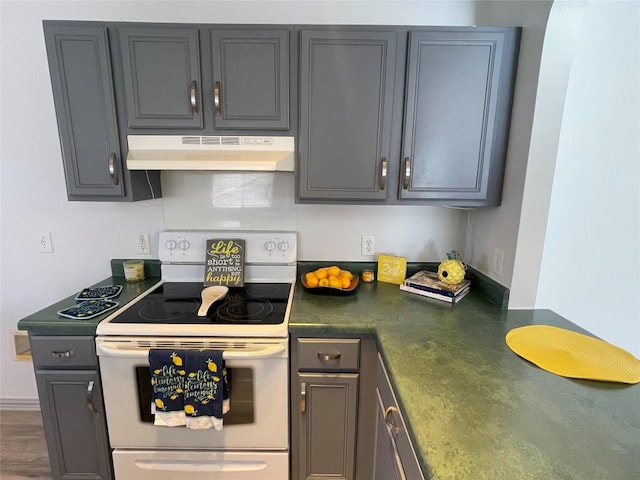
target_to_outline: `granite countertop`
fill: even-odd
[[[302,335],[375,334],[424,469],[434,480],[569,479],[638,479],[640,470],[640,384],[632,386],[612,383],[567,379],[544,371],[517,356],[506,345],[504,336],[511,328],[533,324],[549,324],[585,333],[582,329],[548,310],[505,311],[491,305],[475,290],[455,306],[400,291],[397,285],[376,282],[362,285],[354,296],[332,297],[308,294],[297,284],[290,319],[290,332]]]
[[[117,310],[112,310],[90,319],[75,320],[58,315],[57,312],[78,303],[74,298],[79,292],[75,293],[53,304],[18,321],[18,330],[27,330],[30,335],[84,335],[95,336],[97,324]],[[145,260],[145,279],[138,282],[126,282],[124,275],[122,263],[126,259],[113,259],[111,263],[112,276],[92,285],[87,285],[87,288],[92,288],[109,285],[121,285],[123,288],[120,294],[112,300],[119,303],[117,309],[121,308],[155,285],[160,281],[160,263],[156,260]]]

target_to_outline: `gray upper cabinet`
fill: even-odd
[[[491,29],[487,31],[470,28],[462,29],[409,32],[404,126],[399,195],[403,199],[427,199],[462,202],[471,205],[495,205],[500,203],[500,192],[510,115],[511,95],[514,67],[513,59],[515,40],[513,29]]]
[[[115,200],[123,198],[125,194],[116,112],[114,104],[114,92],[106,27],[98,25],[71,26],[67,24],[44,22],[44,31],[65,174],[68,196],[70,200],[102,199]]]
[[[289,54],[290,28],[269,29],[259,28],[217,28],[210,31],[213,77],[214,125],[216,129],[264,129],[285,130],[289,129]]]
[[[298,196],[300,200],[370,200],[383,201],[387,196],[388,165],[391,145],[392,109],[396,56],[396,33],[391,31],[335,29],[305,29],[300,32],[300,119],[298,143],[299,156],[298,175]]]
[[[127,110],[128,127],[133,128],[203,128],[199,40],[199,32],[197,28],[159,27],[136,26],[119,28],[120,46],[122,57]]]
[[[520,28],[470,27],[300,27],[300,95],[299,154],[297,199],[301,202],[351,203],[424,204],[462,206],[491,206],[500,202],[520,33]]]

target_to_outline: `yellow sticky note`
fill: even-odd
[[[387,255],[379,255],[378,260],[377,280],[379,281],[401,285],[404,280],[406,275],[406,259],[407,258]]]

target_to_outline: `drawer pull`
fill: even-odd
[[[71,357],[75,355],[75,351],[73,350],[68,350],[66,351],[52,351],[51,353],[53,358],[67,358]]]
[[[395,436],[400,432],[400,428],[398,424],[393,422],[393,416],[398,414],[398,409],[393,406],[390,406],[385,410],[384,419],[390,430]]]
[[[306,383],[302,381],[301,386],[301,392],[300,409],[301,413],[305,413],[306,411]]]
[[[341,353],[328,353],[330,354],[318,352],[317,356],[321,362],[338,361],[341,357]]]
[[[89,381],[87,388],[86,397],[87,408],[91,411],[93,412],[97,412],[97,411],[93,402],[93,395],[94,381]]]

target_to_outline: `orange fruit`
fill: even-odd
[[[343,276],[340,277],[341,281],[343,290],[344,289],[349,288],[351,281],[350,279]]]
[[[341,278],[346,278],[350,280],[353,276],[350,271],[345,270],[341,270],[339,275],[340,275]]]
[[[318,269],[314,272],[316,276],[319,280],[324,279],[328,277],[328,268],[324,267],[325,268],[320,268]]]
[[[336,266],[331,266],[327,268],[328,275],[331,276],[338,276],[340,272],[340,268]]]
[[[337,276],[333,275],[328,278],[329,286],[333,288],[342,288],[342,282]]]
[[[308,272],[305,276],[306,283],[308,287],[313,288],[317,287],[319,283],[319,279],[317,278],[313,272]]]
[[[327,278],[323,278],[319,280],[318,286],[323,287],[329,286],[329,280]]]

